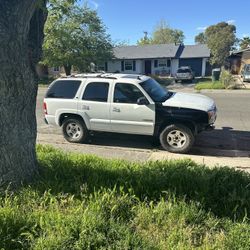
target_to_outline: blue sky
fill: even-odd
[[[201,0],[190,0],[186,1],[178,0],[116,0],[88,0],[89,6],[97,11],[107,28],[108,33],[110,34],[113,41],[125,41],[132,45],[143,36],[143,31],[147,31],[151,34],[155,26],[161,19],[165,19],[168,24],[173,28],[180,29],[184,32],[185,38],[184,44],[194,44],[194,37],[206,27],[221,21],[226,21],[235,24],[237,29],[237,35],[240,39],[244,36],[250,36],[250,0],[240,0],[236,1],[228,0],[211,0],[207,1]]]

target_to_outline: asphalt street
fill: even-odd
[[[214,99],[217,105],[218,111],[217,119],[215,124],[216,128],[214,131],[204,132],[201,133],[197,136],[195,144],[190,154],[204,156],[217,156],[240,157],[250,157],[250,90],[215,90],[211,91],[204,91],[201,93]],[[160,150],[162,149],[151,145],[150,138],[144,136],[140,136],[113,134],[100,134],[91,138],[89,144],[83,145],[85,152],[95,153],[95,149],[102,151],[101,155],[113,155],[122,151],[126,151],[127,153],[126,157],[135,157],[132,152],[141,151],[149,151]],[[37,115],[38,135],[46,137],[52,142],[60,137],[60,142],[68,143],[64,141],[60,128],[49,126],[44,123],[43,106],[43,98],[47,88],[39,88],[37,102]],[[191,92],[194,90],[189,89],[179,90],[176,91]],[[98,148],[92,146],[98,146]]]

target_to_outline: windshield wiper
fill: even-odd
[[[173,94],[173,92],[169,92],[162,98],[162,102],[163,102],[169,99]]]

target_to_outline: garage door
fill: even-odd
[[[202,74],[202,58],[194,58],[190,59],[179,59],[179,67],[186,66],[190,66],[195,73],[195,76],[201,76]]]

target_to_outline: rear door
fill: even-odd
[[[114,85],[114,89],[111,104],[111,129],[113,132],[124,133],[137,134],[152,135],[154,131],[155,111],[155,104],[142,105],[138,105],[137,102],[138,98],[146,96],[143,93],[136,85],[129,83],[117,83]]]
[[[92,79],[87,79],[85,86],[82,93],[81,98],[78,103],[78,111],[84,118],[86,122],[88,122],[87,126],[90,130],[103,131],[110,131],[111,127],[110,122],[110,100],[109,100],[111,85],[113,80],[107,79],[98,80]]]

